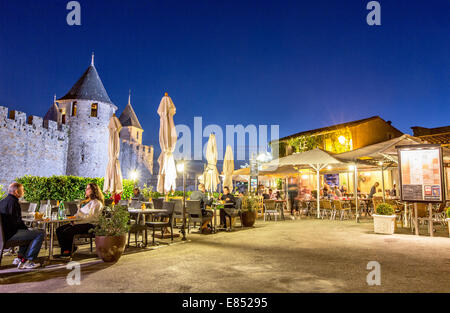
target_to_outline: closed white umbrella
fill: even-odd
[[[160,123],[159,140],[161,149],[161,153],[158,159],[159,167],[159,173],[158,178],[157,191],[161,193],[166,193],[172,189],[175,190],[176,186],[176,169],[173,154],[177,139],[177,135],[173,119],[176,112],[176,109],[170,97],[166,92],[161,101],[157,111],[160,116]]]
[[[223,164],[223,175],[224,173],[223,185],[224,187],[228,187],[231,192],[233,189],[233,184],[232,180],[234,169],[234,158],[231,146],[229,144],[226,149],[226,151]]]
[[[112,194],[116,194],[123,191],[122,176],[119,159],[118,161],[120,150],[120,144],[119,133],[122,127],[122,126],[118,118],[117,118],[114,113],[110,120],[108,128],[109,129],[109,133],[108,154],[109,158],[104,181],[103,191],[108,192]]]
[[[209,139],[207,145],[206,153],[207,165],[204,172],[204,179],[205,189],[212,192],[216,191],[217,187],[219,183],[219,174],[216,166],[217,162],[218,155],[216,141],[214,134],[210,134]]]

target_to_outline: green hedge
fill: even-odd
[[[0,184],[0,200],[4,199],[6,196],[6,192],[4,190],[4,186]]]
[[[76,199],[85,199],[85,189],[87,184],[93,182],[103,189],[104,178],[88,178],[72,176],[54,176],[50,177],[28,176],[28,175],[16,179],[17,182],[23,184],[25,192],[25,201],[38,202],[41,200],[53,200],[72,201]],[[134,184],[132,180],[123,179],[123,190],[122,199],[128,199],[132,196]],[[110,198],[110,193],[104,193],[105,198]]]

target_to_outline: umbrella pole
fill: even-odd
[[[316,168],[317,182],[317,194],[316,198],[317,204],[317,217],[319,220],[320,216],[320,182],[320,169],[318,164]]]
[[[185,180],[186,173],[184,169],[183,171],[183,215],[182,232],[182,241],[186,241],[186,234],[185,230],[186,226],[186,185]]]
[[[385,202],[386,201],[385,196],[385,188],[384,173],[384,167],[385,166],[381,165],[381,169],[382,183],[382,190],[383,202]]]
[[[356,216],[356,220],[359,224],[360,220],[359,215],[359,210],[358,206],[359,206],[357,187],[358,183],[357,174],[357,167],[355,163],[354,172],[354,190],[355,204]]]

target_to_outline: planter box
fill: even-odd
[[[449,234],[449,238],[450,236],[450,218],[447,218],[446,220],[447,222]]]
[[[373,216],[374,224],[374,231],[375,233],[384,234],[388,234],[392,235],[393,234],[395,229],[395,225],[396,215],[378,215],[374,214]]]

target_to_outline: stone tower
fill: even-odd
[[[111,101],[106,91],[94,65],[94,56],[93,54],[91,64],[84,73],[66,95],[57,100],[59,111],[59,122],[69,125],[69,135],[67,159],[67,167],[66,174],[70,175],[86,177],[104,177],[108,160],[108,142],[109,138],[108,125],[110,119],[117,109],[117,108]]]
[[[131,104],[131,91],[128,99],[128,103],[119,118],[122,125],[122,128],[120,132],[120,138],[127,141],[138,144],[142,144],[142,137],[143,129],[140,123]]]

